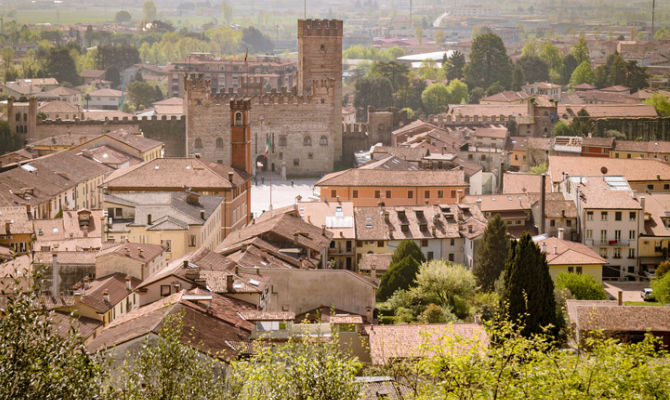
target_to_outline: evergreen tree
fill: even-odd
[[[45,70],[48,75],[57,79],[61,84],[66,82],[72,85],[77,85],[81,78],[77,75],[75,63],[67,47],[59,47],[50,49],[46,59],[46,63]]]
[[[570,129],[575,135],[580,136],[586,136],[593,131],[594,125],[587,111],[582,108],[573,119],[570,125]]]
[[[507,224],[497,213],[488,223],[487,228],[485,229],[482,241],[477,251],[477,258],[473,271],[477,279],[478,283],[483,291],[493,291],[495,282],[503,271],[505,267],[505,263],[509,250],[509,241],[507,238]]]
[[[523,233],[520,239],[512,244],[507,261],[504,273],[504,287],[501,299],[501,307],[508,307],[509,318],[513,321],[522,320],[525,325],[522,333],[527,336],[531,334],[542,332],[543,328],[551,325],[555,328],[557,324],[557,317],[553,283],[549,271],[546,256],[534,242],[529,233]]]
[[[543,82],[549,80],[549,67],[545,61],[538,56],[522,56],[519,60],[517,65],[519,65],[523,71],[523,75],[528,83],[539,82]]]
[[[466,63],[464,54],[458,51],[454,51],[447,61],[443,66],[445,70],[445,75],[448,80],[457,79],[461,79],[463,76],[463,69]]]
[[[501,38],[495,34],[489,33],[478,36],[472,41],[470,57],[470,62],[465,66],[464,71],[465,80],[469,87],[473,88],[478,87],[487,88],[495,82],[498,82],[504,85],[510,85],[512,76],[512,64],[507,54],[506,49]]]
[[[425,261],[425,257],[416,243],[411,240],[403,240],[394,252],[392,256],[391,264],[386,272],[381,279],[377,295],[380,300],[387,300],[397,289],[408,289],[413,282],[419,269],[420,264]]]

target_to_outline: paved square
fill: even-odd
[[[279,174],[273,174],[272,179],[272,203],[274,209],[294,204],[298,195],[302,196],[303,201],[315,196],[318,200],[319,193],[319,189],[313,186],[318,180],[318,178],[294,179],[282,180]],[[269,210],[270,200],[270,174],[266,172],[257,177],[256,183],[252,178],[251,193],[251,209],[254,217],[258,217],[264,210]]]

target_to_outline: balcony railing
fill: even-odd
[[[625,247],[630,245],[630,240],[617,239],[609,240],[602,241],[602,240],[587,239],[585,244],[589,246],[606,247]]]

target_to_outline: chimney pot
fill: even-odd
[[[232,172],[228,172],[228,179],[231,184],[233,183],[234,173]]]
[[[131,281],[131,277],[128,275],[126,275],[125,279],[126,285],[126,289],[128,290],[132,290]]]
[[[103,300],[108,303],[110,302],[110,299],[109,292],[106,288],[103,293]]]
[[[555,256],[557,253],[557,246],[554,246],[553,253]]]
[[[83,281],[84,283],[84,287],[83,285],[84,290],[88,290],[90,287],[90,281],[88,276],[85,276]]]
[[[205,217],[205,210],[202,210],[201,208],[200,213],[200,218],[203,220],[207,219]]]
[[[560,227],[562,228],[558,228],[558,239],[563,240],[564,240],[564,228]]]
[[[621,306],[623,305],[623,291],[618,291],[618,305]]]
[[[226,278],[226,289],[228,293],[232,293],[234,290],[234,275],[227,275]]]

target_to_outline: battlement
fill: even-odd
[[[251,107],[251,100],[247,98],[245,99],[231,99],[229,104],[231,110],[238,110],[242,111],[249,110]]]
[[[186,121],[186,116],[168,116],[164,115],[160,117],[154,115],[150,117],[145,116],[141,117],[134,116],[132,117],[121,117],[105,118],[105,120],[83,120],[76,118],[73,120],[63,120],[59,119],[53,120],[48,119],[46,120],[38,120],[37,125],[79,125],[83,126],[106,125],[114,124],[125,125],[132,123],[136,123],[150,121]]]
[[[309,19],[305,20],[301,18],[298,22],[298,38],[309,36],[328,36],[343,37],[343,20]]]
[[[368,128],[368,124],[366,123],[343,123],[342,126],[342,131],[343,135],[362,134],[367,134]]]

